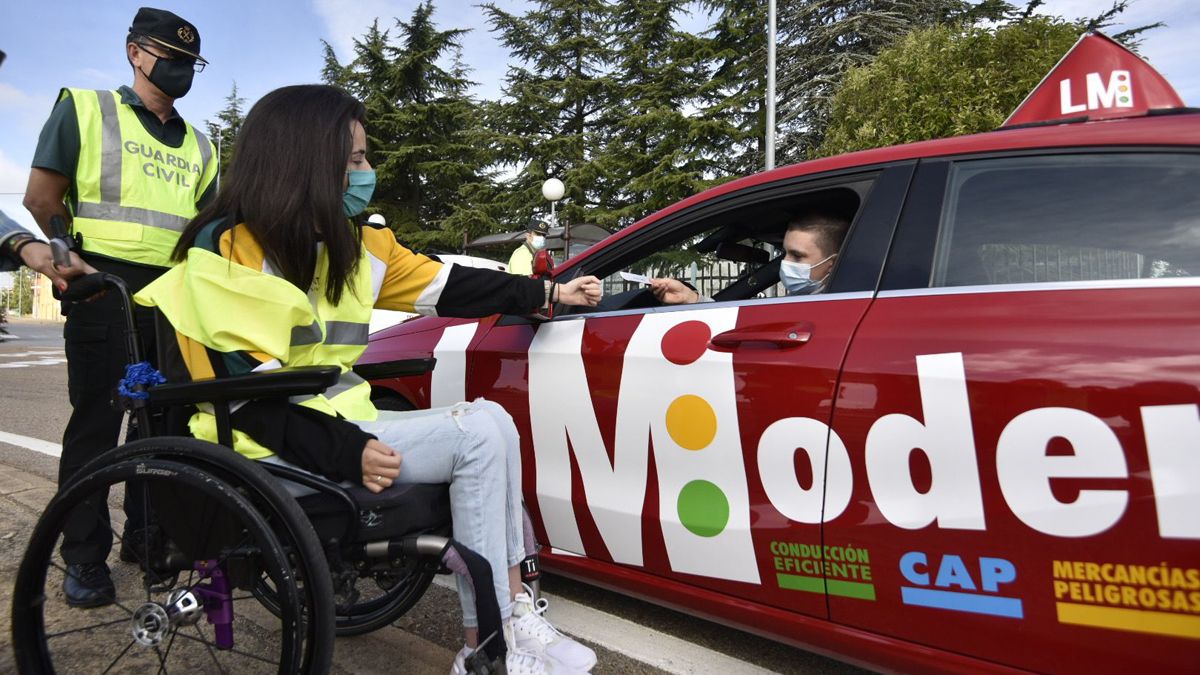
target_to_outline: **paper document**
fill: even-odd
[[[650,280],[648,276],[622,271],[620,273],[621,278],[630,282],[648,284]]]

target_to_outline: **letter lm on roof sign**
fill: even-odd
[[[1161,74],[1140,57],[1110,38],[1098,32],[1090,32],[1083,35],[1071,49],[1005,121],[1001,128],[1033,124],[1143,116],[1151,110],[1185,108],[1183,101]]]

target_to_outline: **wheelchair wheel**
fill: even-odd
[[[153,457],[185,462],[202,468],[207,473],[238,486],[240,493],[249,500],[266,520],[285,548],[301,598],[304,634],[298,672],[325,672],[329,670],[333,654],[335,608],[329,569],[320,543],[306,515],[278,479],[265,471],[258,463],[244,458],[226,447],[187,437],[155,437],[121,446],[95,461],[95,465],[137,457]],[[275,598],[275,586],[266,574],[259,574],[260,578],[250,589],[260,604],[277,617],[282,617],[281,602]],[[90,468],[86,467],[78,473],[83,474]]]
[[[270,523],[236,486],[192,465],[154,457],[134,457],[91,468],[69,483],[48,505],[33,533],[14,584],[12,624],[16,665],[21,673],[180,671],[196,672],[283,673],[303,672],[308,615],[289,553]],[[138,563],[117,563],[120,535],[111,555],[114,588],[109,605],[85,610],[68,606],[61,589],[68,568],[59,551],[65,529],[86,519],[101,520],[75,507],[93,499],[106,504],[111,487],[134,483],[131,494],[152,507],[169,545],[153,551],[148,541],[134,551]],[[280,619],[267,612],[248,589],[258,578],[268,578],[282,609]]]
[[[359,635],[372,632],[390,624],[408,612],[424,595],[432,581],[434,573],[420,570],[415,570],[389,578],[376,578],[366,577],[357,579],[354,585],[359,597],[349,608],[339,609],[336,616],[336,634],[340,637]]]

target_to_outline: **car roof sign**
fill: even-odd
[[[1095,120],[1142,116],[1153,110],[1185,108],[1185,104],[1165,78],[1137,54],[1102,33],[1092,31],[1085,33],[1006,120],[1000,128],[1073,121]]]

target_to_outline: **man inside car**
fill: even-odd
[[[834,215],[817,212],[812,212],[793,219],[788,225],[783,238],[784,257],[780,262],[779,276],[788,296],[814,294],[823,292],[849,226],[849,221]],[[713,301],[684,282],[673,278],[653,278],[648,281],[652,293],[663,304],[688,304]]]

